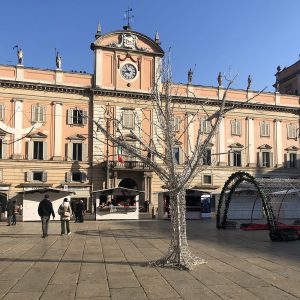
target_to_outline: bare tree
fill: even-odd
[[[194,96],[188,97],[179,97],[176,88],[172,81],[171,67],[169,61],[163,63],[161,75],[156,79],[151,99],[153,115],[153,135],[143,131],[142,120],[136,120],[138,131],[142,131],[143,135],[137,134],[136,129],[129,132],[137,143],[130,143],[123,137],[122,120],[109,115],[116,132],[110,132],[101,120],[94,121],[96,126],[115,147],[120,147],[128,153],[153,169],[164,184],[164,188],[168,190],[170,198],[170,206],[172,230],[171,242],[167,254],[158,260],[151,263],[156,266],[168,266],[183,269],[191,269],[196,265],[206,263],[204,259],[197,257],[191,253],[188,246],[186,230],[186,191],[197,174],[207,168],[205,161],[206,152],[212,139],[217,133],[221,120],[228,111],[242,106],[232,101],[226,101],[227,93],[236,78],[231,79],[224,76],[227,83],[226,88],[222,88],[222,77],[218,76],[219,88],[219,99],[215,100],[205,99],[198,99]],[[192,126],[197,129],[196,139],[189,138],[188,130]],[[183,154],[180,162],[174,151],[176,147]],[[181,118],[176,118],[177,113],[181,113]],[[143,119],[150,122],[144,114]],[[181,141],[185,138],[185,144]]]

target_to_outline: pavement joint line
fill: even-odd
[[[5,297],[22,279],[31,269],[32,268],[28,268],[26,272],[21,276],[22,277],[18,279],[20,280],[17,280],[15,284],[7,291],[3,297]],[[25,255],[27,253],[32,249],[41,243],[42,241],[38,242],[40,243],[35,244],[28,250],[24,253],[22,254],[24,255],[20,255],[20,257]],[[31,263],[31,267],[34,267],[38,261],[39,260],[36,260]],[[40,257],[42,257],[48,250],[48,249],[43,252]],[[18,260],[14,260],[8,267],[12,264]],[[51,245],[52,245],[56,242],[54,240]]]

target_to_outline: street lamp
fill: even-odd
[[[106,129],[107,132],[106,137],[106,186],[105,184],[107,190],[109,187],[109,137],[108,137],[110,129],[110,107],[109,103],[106,107],[105,111]]]

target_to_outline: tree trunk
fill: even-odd
[[[172,233],[170,245],[167,254],[162,258],[156,261],[152,262],[153,265],[160,266],[170,267],[182,269],[192,269],[196,265],[206,263],[206,261],[193,255],[190,251],[188,245],[187,241],[186,228],[186,195],[185,190],[177,192],[170,192],[170,207],[171,219]]]

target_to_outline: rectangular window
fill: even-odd
[[[83,125],[87,124],[87,113],[85,110],[81,109],[74,108],[76,109],[69,109],[67,113],[68,117],[67,120],[67,124],[72,125]]]
[[[242,164],[242,156],[241,151],[233,151],[233,166],[241,166]]]
[[[81,172],[72,172],[72,181],[75,182],[81,182]]]
[[[174,120],[174,130],[176,131],[180,131],[181,119],[180,117],[176,117],[175,115]]]
[[[210,175],[203,175],[203,184],[212,184],[212,176]]]
[[[174,152],[175,159],[177,162],[178,165],[180,161],[180,154],[179,156],[180,149],[178,147],[174,147],[173,150],[173,154]]]
[[[43,160],[43,153],[44,153],[43,149],[43,145],[44,143],[40,141],[34,141],[33,144],[33,159],[42,160]]]
[[[231,121],[231,135],[241,136],[241,121],[239,120],[235,120],[237,119]]]
[[[269,137],[270,135],[270,123],[265,121],[264,121],[260,123],[260,136],[263,137]]]
[[[38,105],[33,105],[32,108],[32,122],[45,122],[46,116],[45,111],[46,113],[46,108],[44,106]]]
[[[135,126],[134,121],[134,111],[130,110],[125,110],[123,113],[123,127],[126,128],[130,129],[134,129]]]
[[[82,144],[80,143],[73,143],[73,150],[72,159],[78,161],[82,161]]]
[[[206,165],[211,165],[211,154],[212,150],[209,148],[210,149],[206,149],[203,157],[203,164]]]
[[[43,181],[43,172],[33,172],[33,180],[36,181]]]
[[[295,124],[288,124],[287,127],[287,135],[288,139],[295,139],[297,138],[296,133],[297,135],[297,128]]]
[[[5,117],[5,105],[4,104],[0,104],[0,121],[4,121]]]
[[[271,159],[270,152],[262,152],[262,166],[265,167],[271,167]]]
[[[205,118],[202,118],[201,121],[201,132],[206,134],[210,133],[212,128],[211,127],[211,122]]]
[[[289,157],[289,167],[292,168],[297,168],[297,154],[295,153],[288,153]]]

